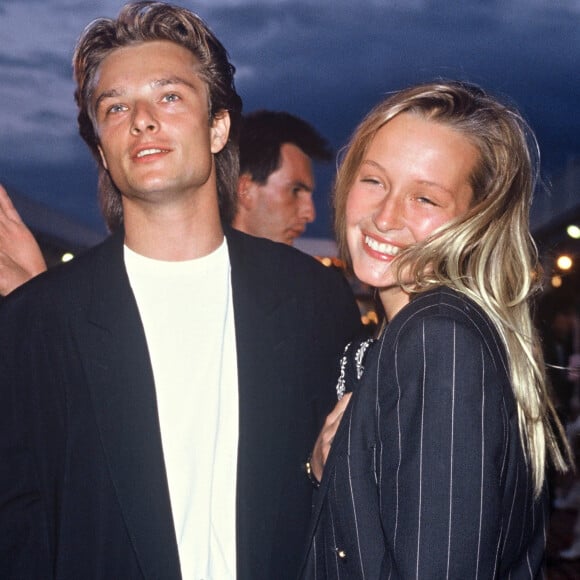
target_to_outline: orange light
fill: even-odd
[[[564,270],[568,270],[572,267],[573,263],[573,261],[571,257],[566,255],[562,255],[557,258],[557,259],[556,263],[559,269]]]

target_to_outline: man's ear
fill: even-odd
[[[255,194],[256,184],[253,180],[251,175],[247,172],[240,175],[238,179],[237,190],[238,205],[247,210],[251,210],[253,208],[255,201]]]
[[[98,151],[103,165],[106,170],[108,171],[108,167],[106,159],[103,151],[100,145],[97,145]]]
[[[214,155],[218,153],[226,146],[228,139],[230,127],[230,119],[229,112],[225,110],[221,110],[214,115],[210,132],[210,141],[211,151]]]

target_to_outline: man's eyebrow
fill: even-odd
[[[98,110],[100,103],[104,100],[110,98],[114,98],[122,96],[125,93],[121,90],[115,89],[111,89],[102,92],[97,98],[95,102],[94,109],[95,111]]]
[[[161,87],[171,85],[184,85],[194,90],[199,89],[193,83],[180,77],[170,77],[157,79],[150,82],[151,87]],[[96,111],[102,101],[109,98],[115,98],[123,96],[126,92],[122,89],[118,89],[114,88],[112,89],[103,91],[96,100],[95,105],[95,109]]]
[[[157,79],[151,82],[151,86],[157,86],[178,85],[184,85],[189,87],[195,90],[197,88],[192,82],[181,77],[171,77],[165,78]]]
[[[314,190],[314,187],[305,183],[301,181],[294,181],[292,185],[295,188],[311,192]]]

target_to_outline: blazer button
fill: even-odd
[[[336,548],[336,552],[339,559],[344,560],[346,560],[347,556],[346,552],[342,549],[338,548]]]

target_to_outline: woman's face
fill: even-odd
[[[437,228],[468,210],[473,194],[469,179],[478,160],[478,151],[468,139],[448,126],[408,113],[401,113],[380,128],[372,140],[349,192],[346,207],[346,224],[347,242],[356,276],[363,282],[379,289],[380,296],[389,319],[408,302],[408,296],[398,285],[392,264],[401,250],[424,239]]]

